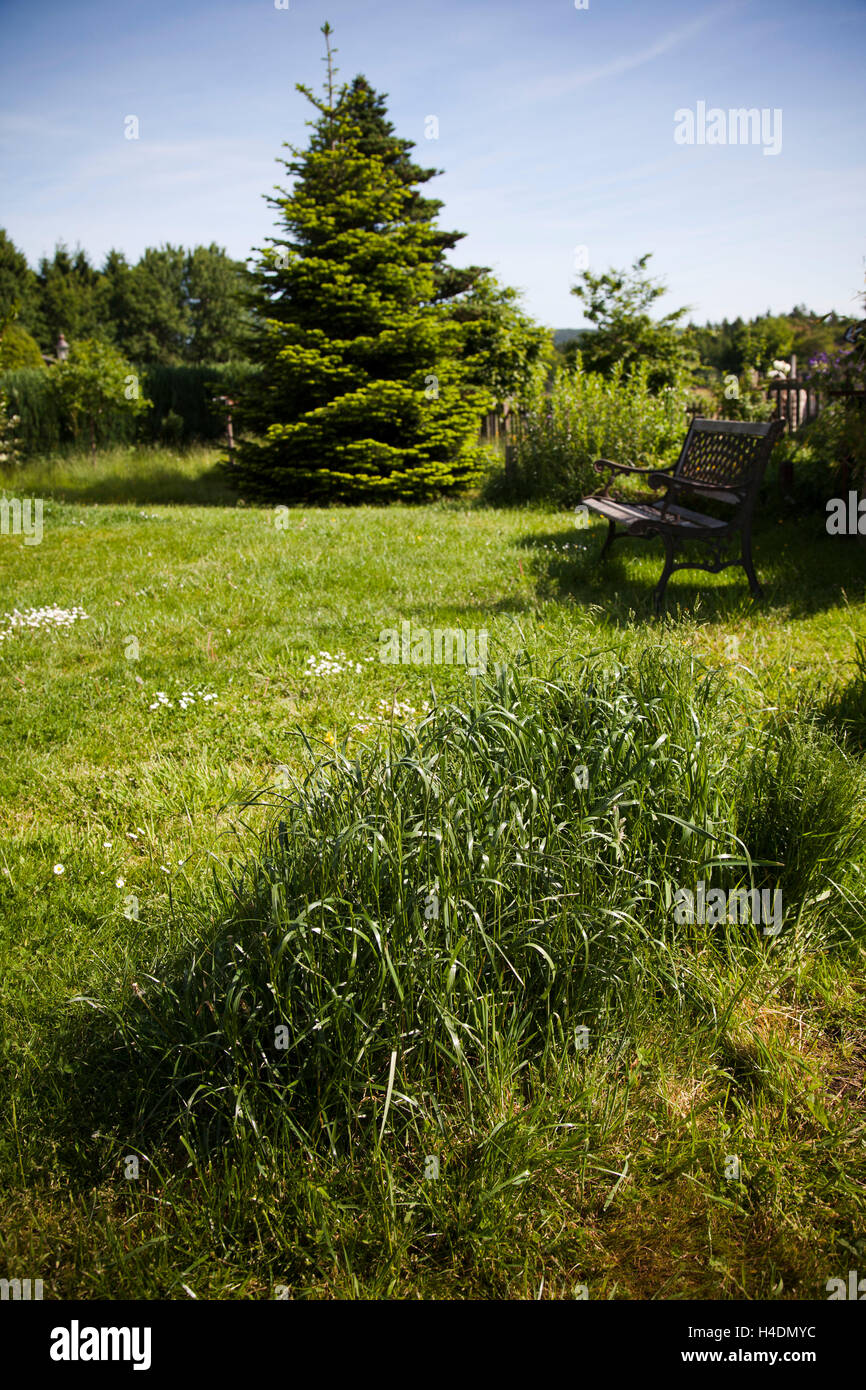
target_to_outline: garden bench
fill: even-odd
[[[603,558],[616,538],[662,538],[666,554],[664,567],[653,597],[654,611],[659,612],[669,576],[675,571],[694,568],[713,573],[737,564],[744,567],[753,597],[762,592],[753,567],[751,551],[751,526],[757,495],[772,448],[784,429],[784,421],[776,420],[767,423],[728,421],[696,417],[692,421],[677,461],[667,469],[640,468],[601,459],[594,463],[595,472],[611,471],[602,491],[584,499],[581,505],[609,520],[609,532],[599,558]],[[665,488],[664,496],[632,502],[612,500],[607,494],[616,473],[642,476],[651,488]],[[682,504],[684,495],[689,501],[705,499],[725,503],[734,509],[727,519],[719,519]],[[698,541],[710,551],[711,564],[692,559],[674,562],[682,544]]]

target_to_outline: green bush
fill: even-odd
[[[196,441],[223,441],[225,434],[225,407],[213,399],[217,396],[227,395],[233,398],[243,394],[245,386],[259,374],[259,369],[248,362],[198,366],[150,366],[143,369],[143,388],[153,404],[143,424],[143,437],[153,441],[170,438],[172,442],[186,444]],[[174,418],[166,428],[165,421],[170,417],[180,417],[180,426]]]
[[[146,366],[139,368],[141,393],[151,404],[136,420],[118,411],[101,420],[99,443],[122,445],[137,441],[153,443],[166,439],[165,417],[173,416],[167,428],[174,444],[223,441],[225,430],[225,408],[212,400],[215,395],[242,393],[245,384],[258,370],[246,363],[205,366]],[[16,437],[23,457],[48,455],[75,441],[72,417],[55,389],[58,368],[43,369],[26,368],[0,373],[0,384],[12,412],[21,418]]]
[[[16,436],[16,429],[20,422],[18,417],[10,413],[5,396],[0,392],[0,467],[7,469],[13,468],[19,461]]]
[[[41,352],[35,339],[22,327],[16,323],[9,323],[0,336],[0,371],[30,368],[45,371],[45,365]]]
[[[672,462],[678,453],[687,427],[684,390],[671,386],[653,394],[649,389],[647,368],[640,367],[628,378],[619,363],[608,378],[585,372],[578,354],[573,371],[560,368],[550,386],[542,368],[524,397],[524,407],[516,427],[511,466],[508,471],[507,491],[518,500],[545,500],[568,507],[601,484],[591,465],[599,457],[642,466]]]
[[[117,348],[97,338],[80,339],[73,344],[67,359],[58,364],[51,376],[52,385],[61,402],[61,408],[76,440],[86,433],[93,454],[100,443],[112,442],[120,428],[127,422],[131,430],[134,419],[145,411],[149,403],[141,392],[138,374]]]
[[[53,369],[24,368],[0,373],[0,387],[7,399],[10,409],[20,420],[16,433],[18,445],[22,458],[54,452],[63,444],[73,441],[71,427],[65,418],[60,401],[53,386]]]

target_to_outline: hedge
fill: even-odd
[[[223,441],[225,432],[225,410],[211,399],[218,394],[236,395],[259,369],[247,362],[206,366],[169,366],[153,365],[140,367],[140,390],[153,405],[136,420],[122,413],[106,417],[101,423],[98,439],[100,445],[140,442],[180,444]],[[60,447],[78,442],[55,394],[53,370],[29,368],[0,372],[0,390],[9,402],[10,413],[21,417],[16,432],[17,447],[22,458],[49,453]]]

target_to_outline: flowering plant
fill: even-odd
[[[20,422],[20,417],[8,414],[7,402],[4,396],[0,392],[0,465],[9,468],[14,467],[19,461],[14,434],[15,428]]]
[[[863,389],[866,385],[866,362],[862,352],[856,347],[841,349],[832,355],[823,351],[809,360],[808,368],[803,374],[804,378],[817,385],[832,389],[846,388]]]

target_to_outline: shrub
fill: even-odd
[[[91,451],[96,453],[97,443],[110,440],[119,420],[131,420],[146,409],[149,403],[141,394],[138,375],[117,349],[100,339],[80,339],[72,345],[68,358],[53,370],[51,379],[76,440],[82,423],[87,426]]]
[[[174,419],[168,426],[174,443],[211,442],[223,439],[225,430],[225,412],[212,398],[221,392],[241,393],[257,369],[247,363],[204,366],[147,366],[128,369],[140,376],[139,387],[147,408],[136,416],[121,411],[104,414],[99,423],[100,444],[128,444],[137,440],[154,443],[164,438],[163,422],[170,413],[181,419],[180,427]],[[0,386],[8,397],[9,405],[21,419],[18,435],[22,456],[48,455],[74,440],[73,420],[54,387],[58,368],[47,369],[21,369],[0,374]]]
[[[30,368],[45,371],[45,365],[41,352],[34,338],[22,327],[16,323],[9,323],[0,336],[0,371]]]
[[[685,393],[679,388],[668,387],[653,395],[648,388],[648,371],[641,366],[628,378],[619,363],[608,378],[585,372],[578,354],[574,370],[560,369],[549,387],[544,370],[537,372],[516,429],[507,490],[518,499],[545,500],[568,507],[601,484],[591,465],[603,456],[619,462],[641,465],[663,464],[675,459],[687,426],[684,410]]]
[[[18,417],[9,413],[7,402],[4,396],[0,391],[0,467],[7,469],[13,468],[19,461],[17,446],[15,435],[16,427],[20,422]]]
[[[63,443],[71,440],[71,430],[65,420],[60,400],[53,388],[53,369],[24,368],[5,372],[0,377],[0,387],[8,400],[9,406],[20,420],[17,432],[18,445],[23,458],[34,455],[52,453]]]
[[[713,393],[716,412],[719,418],[737,421],[768,421],[774,416],[775,402],[768,399],[766,385],[760,382],[754,384],[749,372],[736,379],[736,388],[730,379],[733,375],[726,376],[714,384]],[[737,394],[730,394],[733,389]]]

